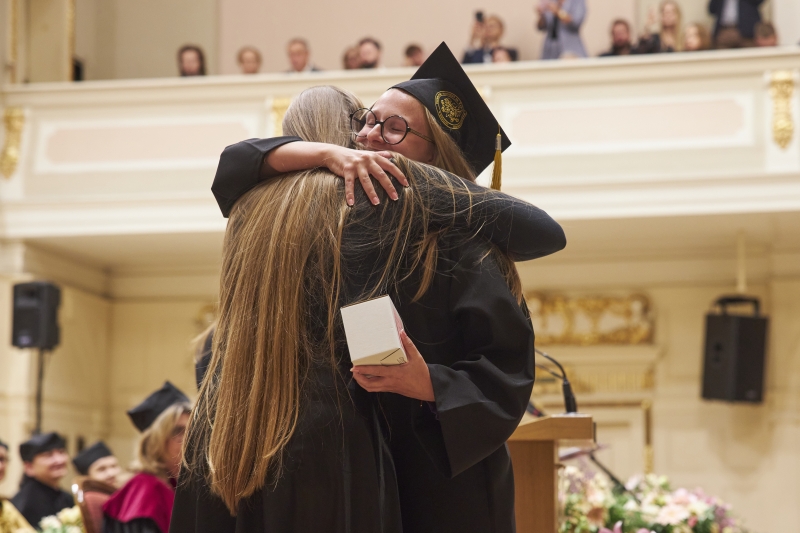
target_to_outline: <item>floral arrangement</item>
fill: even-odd
[[[561,470],[559,482],[559,498],[563,512],[559,533],[746,533],[746,531],[731,514],[729,505],[714,497],[706,495],[702,490],[671,489],[667,477],[650,474],[646,476],[635,476],[626,483],[625,490],[615,489],[610,479],[604,473],[569,465]]]
[[[39,528],[42,533],[85,533],[83,526],[82,517],[80,510],[76,505],[76,507],[66,508],[55,515],[45,517],[40,521]]]

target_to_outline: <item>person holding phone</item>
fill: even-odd
[[[504,32],[504,25],[502,20],[496,15],[492,15],[484,16],[483,11],[477,11],[475,17],[470,44],[461,62],[465,64],[476,63],[489,63],[493,62],[493,54],[494,50],[501,47],[500,42]],[[510,48],[504,48],[508,53],[512,61],[516,61],[517,57],[517,50]]]
[[[535,8],[538,15],[537,29],[546,34],[542,52],[542,59],[548,60],[570,57],[588,57],[580,35],[580,29],[587,12],[585,0],[542,0]]]

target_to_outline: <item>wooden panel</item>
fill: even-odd
[[[569,414],[565,415],[554,415],[521,423],[508,441],[533,440],[539,441],[568,439],[573,440],[592,440],[594,435],[593,424],[591,415],[581,414]]]
[[[517,533],[555,533],[557,526],[557,446],[555,441],[517,441],[508,443],[514,471],[515,487],[515,508]]]

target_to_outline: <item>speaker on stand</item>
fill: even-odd
[[[45,353],[57,347],[60,341],[60,331],[57,319],[57,314],[60,303],[60,288],[53,283],[40,281],[16,284],[13,288],[13,308],[12,345],[21,348],[38,348],[38,368],[36,398],[36,417],[34,434],[41,433],[43,383],[44,373]]]

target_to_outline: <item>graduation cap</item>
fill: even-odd
[[[39,434],[20,444],[19,450],[21,458],[25,462],[31,462],[36,455],[57,449],[66,449],[66,441],[62,436],[54,432]]]
[[[190,403],[189,398],[181,391],[167,380],[162,387],[147,397],[143,402],[127,411],[128,416],[140,432],[143,432],[150,427],[160,414],[173,405],[180,403]]]
[[[95,461],[107,457],[114,455],[104,442],[100,441],[85,449],[73,458],[72,463],[81,475],[87,475],[90,467]]]
[[[495,166],[492,186],[499,190],[500,182],[500,155],[511,143],[478,91],[446,44],[443,41],[419,68],[411,79],[393,86],[392,88],[404,90],[422,103],[436,119],[445,132],[449,134],[460,148],[476,174],[480,174],[494,160]]]

